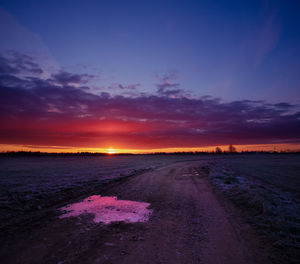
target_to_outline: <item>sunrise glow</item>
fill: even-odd
[[[107,151],[108,154],[115,154],[116,152],[116,150],[112,148],[109,148]]]

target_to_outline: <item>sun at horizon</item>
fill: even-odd
[[[112,148],[108,148],[110,149],[107,149],[107,153],[110,154],[115,154],[116,152],[116,150]]]

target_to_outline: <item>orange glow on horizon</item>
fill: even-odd
[[[144,149],[131,149],[123,148],[121,149],[109,147],[110,148],[88,148],[80,147],[58,146],[40,146],[9,144],[0,144],[0,152],[19,151],[24,151],[56,153],[68,153],[87,152],[96,153],[119,154],[126,153],[139,154],[143,154],[159,152],[194,152],[198,151],[203,152],[214,152],[217,146],[195,147],[166,148]],[[300,151],[300,144],[262,144],[258,145],[234,145],[238,152],[245,151]],[[228,145],[219,146],[223,151],[228,149]]]

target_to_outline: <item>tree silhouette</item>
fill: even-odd
[[[229,149],[228,152],[231,153],[236,153],[237,152],[236,148],[232,145],[229,145]]]
[[[222,152],[222,151],[220,147],[216,147],[216,151],[215,149],[216,154],[221,154]]]

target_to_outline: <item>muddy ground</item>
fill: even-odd
[[[140,223],[129,223],[117,222],[107,225],[93,223],[93,215],[59,219],[59,207],[51,208],[37,213],[22,223],[18,222],[18,233],[14,232],[2,239],[0,254],[1,263],[19,263],[26,264],[43,263],[47,264],[80,263],[87,263],[91,264],[102,263],[205,263],[239,264],[249,263],[269,263],[270,250],[258,238],[250,226],[246,224],[234,207],[225,199],[220,194],[216,193],[207,180],[197,168],[203,165],[201,161],[176,163],[110,184],[96,194],[104,196],[116,196],[120,199],[138,201],[151,203],[152,214],[148,222]],[[77,201],[81,199],[86,197],[78,197]],[[61,206],[67,204],[62,202]]]

